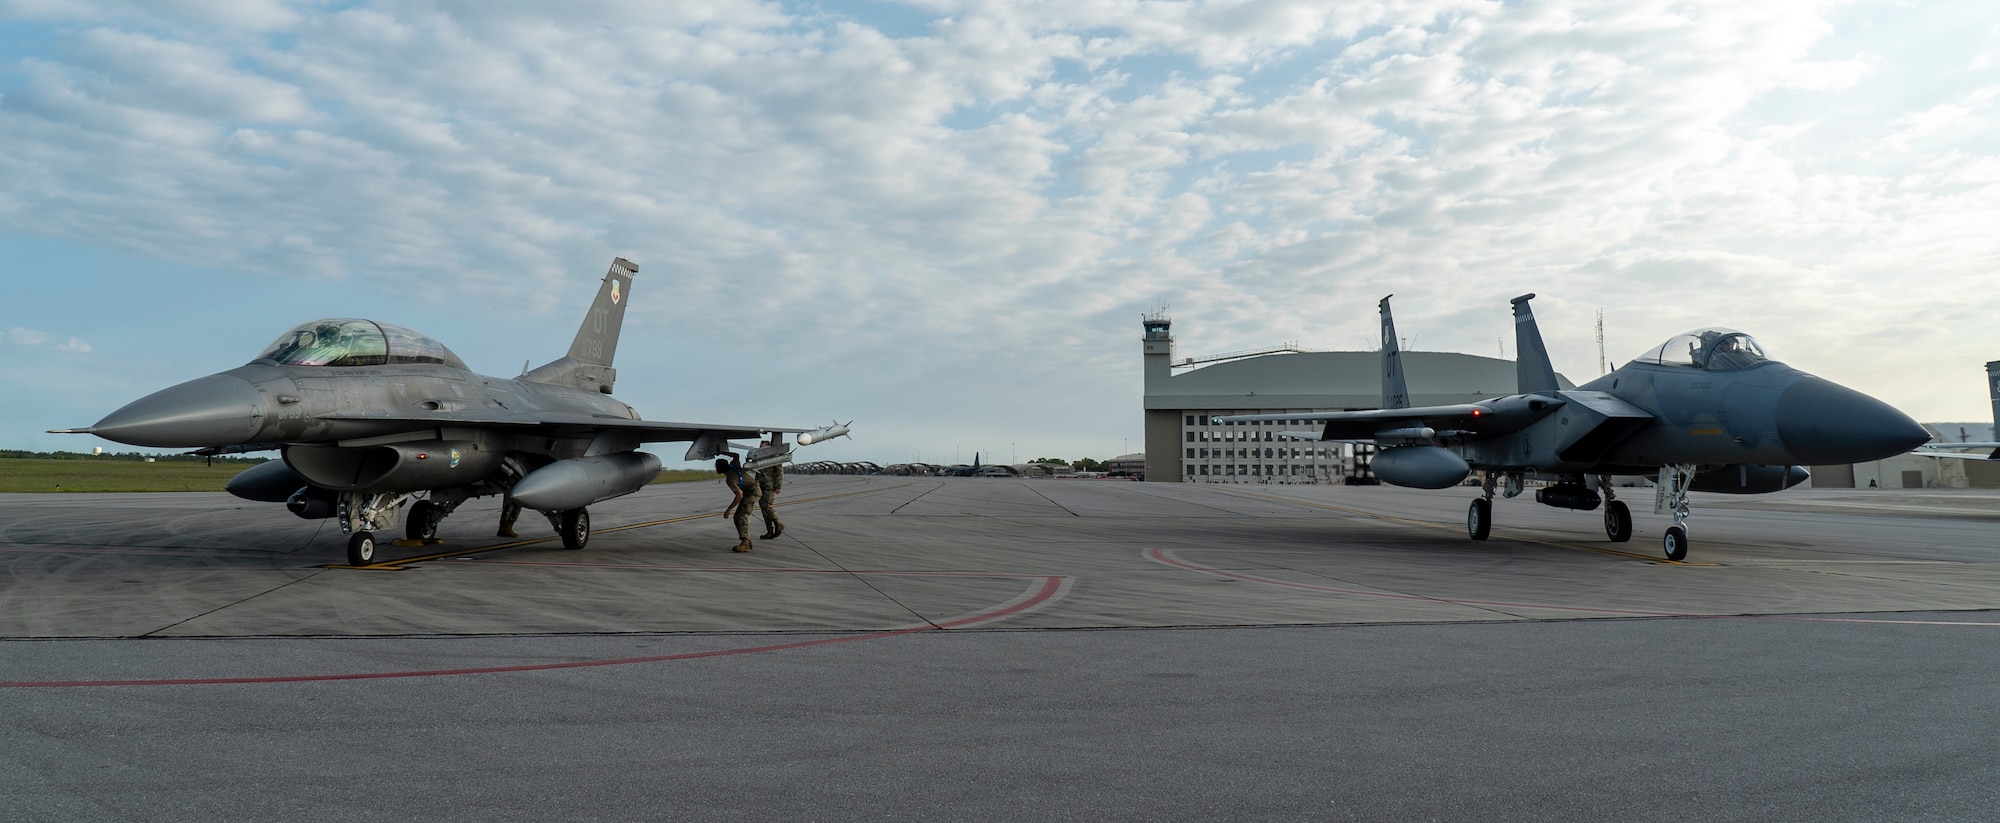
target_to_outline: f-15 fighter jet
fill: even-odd
[[[250,468],[227,483],[228,492],[249,500],[283,503],[300,518],[337,518],[348,540],[346,560],[353,566],[375,562],[377,531],[394,529],[406,503],[408,538],[431,540],[442,520],[468,499],[497,493],[546,515],[568,549],[582,549],[590,536],[589,504],[638,491],[661,471],[660,458],[635,449],[647,442],[691,441],[686,460],[705,460],[730,451],[729,438],[766,438],[772,443],[752,456],[766,464],[790,456],[782,435],[811,430],[770,426],[649,421],[610,395],[615,378],[613,360],[637,265],[620,258],[614,260],[566,356],[510,379],[478,375],[441,343],[405,327],[362,319],[330,318],[305,323],[284,333],[245,365],[165,389],[121,407],[91,427],[59,430],[148,447],[197,447],[197,455],[279,450],[283,458]]]
[[[1531,310],[1532,293],[1512,299],[1517,335],[1517,394],[1451,406],[1409,407],[1388,297],[1381,301],[1384,409],[1306,414],[1291,413],[1216,417],[1216,422],[1319,421],[1323,430],[1293,437],[1376,444],[1372,466],[1379,480],[1401,486],[1440,490],[1462,483],[1473,469],[1482,472],[1481,496],[1471,501],[1466,524],[1472,540],[1485,540],[1491,531],[1493,496],[1518,497],[1529,475],[1550,481],[1534,498],[1545,505],[1591,512],[1603,504],[1605,533],[1612,542],[1629,541],[1634,527],[1630,509],[1613,494],[1612,477],[1638,475],[1656,478],[1655,513],[1673,517],[1662,538],[1665,557],[1678,561],[1688,556],[1689,492],[1761,493],[1790,488],[1809,477],[1804,466],[1865,462],[1905,452],[1930,438],[1918,423],[1883,402],[1770,359],[1751,335],[1725,328],[1705,328],[1678,335],[1597,380],[1571,390],[1561,390]]]

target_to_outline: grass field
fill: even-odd
[[[23,458],[0,458],[0,492],[12,493],[25,492],[220,492],[228,480],[250,466],[242,463],[222,463],[211,466],[193,462],[167,462],[147,463],[133,460],[85,459],[62,460]],[[718,476],[708,470],[669,470],[661,473],[654,483],[714,480]]]

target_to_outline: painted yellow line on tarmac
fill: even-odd
[[[547,537],[519,540],[512,542],[383,561],[364,565],[328,564],[321,568],[351,570],[404,570],[409,564],[413,564],[480,554],[560,540],[559,534]],[[721,516],[721,512],[704,513],[601,529],[591,530],[593,535],[631,530]],[[774,504],[773,508],[841,498],[901,488],[910,484],[901,485],[829,495]]]
[[[1231,489],[1215,488],[1221,492],[1320,509],[1336,511],[1374,519],[1427,528],[1456,532],[1458,527],[1427,521],[1421,521],[1372,512],[1253,492]],[[1698,563],[1671,560],[1663,557],[1637,554],[1599,547],[1522,537],[1510,537],[1509,540],[1597,553],[1653,562],[1664,565],[1699,567],[1720,567],[1720,563]]]

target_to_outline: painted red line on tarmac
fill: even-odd
[[[781,651],[893,637],[943,629],[959,628],[997,620],[1039,607],[1061,592],[1065,577],[1042,577],[1042,582],[1025,600],[992,612],[976,612],[960,618],[930,625],[764,646],[617,659],[499,666],[441,670],[249,677],[161,679],[0,682],[0,688],[60,688],[125,686],[129,687],[293,683],[413,678],[560,670],[664,662]]]
[[[1042,578],[1042,584],[1040,588],[1020,602],[990,613],[969,615],[965,617],[936,624],[937,628],[944,629],[958,628],[999,619],[1034,609],[1053,599],[1063,590],[1069,579],[1063,576],[1047,576]]]
[[[1473,606],[1505,607],[1662,617],[1699,616],[1685,613],[1629,610],[1495,601],[1465,600],[1375,591],[1347,589],[1284,581],[1193,564],[1175,557],[1170,549],[1153,548],[1143,553],[1147,558],[1167,565],[1211,575],[1268,585],[1319,592],[1379,598]]]

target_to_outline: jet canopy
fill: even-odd
[[[283,334],[255,359],[274,361],[282,365],[340,367],[375,366],[391,364],[438,364],[463,369],[468,368],[460,358],[439,342],[405,327],[362,319],[344,318],[326,318],[305,323]]]
[[[1687,367],[1717,371],[1742,369],[1772,361],[1761,345],[1748,334],[1728,328],[1713,327],[1683,333],[1638,357],[1634,362]]]

